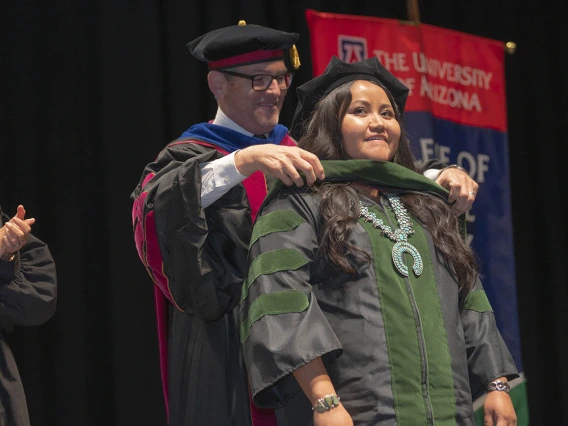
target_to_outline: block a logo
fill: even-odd
[[[350,36],[338,35],[338,53],[339,58],[348,63],[358,62],[359,61],[368,59],[367,54],[367,42],[365,38]]]

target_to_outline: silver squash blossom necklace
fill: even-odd
[[[407,267],[403,261],[403,253],[407,252],[413,257],[414,263],[412,268],[416,276],[420,276],[423,271],[423,262],[420,254],[416,248],[407,241],[409,235],[414,234],[411,221],[406,209],[397,195],[389,193],[385,193],[389,203],[394,212],[399,228],[394,231],[373,213],[359,201],[360,215],[367,222],[372,222],[374,228],[380,228],[383,235],[385,235],[395,243],[392,250],[392,256],[393,262],[397,270],[404,276],[408,276],[409,272]]]

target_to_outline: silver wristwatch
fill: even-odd
[[[500,391],[504,392],[508,394],[510,393],[510,386],[507,382],[500,380],[496,380],[491,382],[487,385],[487,390],[488,392],[493,391]]]
[[[451,165],[444,167],[443,168],[439,170],[438,176],[441,175],[442,172],[448,169],[455,168],[466,173],[468,173],[466,169],[456,164],[451,164]]]

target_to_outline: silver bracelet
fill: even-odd
[[[448,169],[455,168],[466,173],[468,173],[466,169],[456,164],[452,164],[450,165],[445,167],[441,169],[440,170],[438,174],[439,177],[442,173],[444,171]]]
[[[487,390],[488,392],[495,391],[501,391],[506,393],[509,394],[511,389],[509,384],[508,383],[501,380],[491,381],[487,386]]]
[[[328,411],[340,405],[340,397],[335,394],[330,394],[318,399],[315,406],[312,407],[312,410],[316,412],[321,413]]]

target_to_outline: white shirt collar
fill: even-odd
[[[252,132],[247,131],[232,120],[218,107],[215,118],[212,123],[213,124],[225,127],[245,135],[249,136],[253,136]]]

